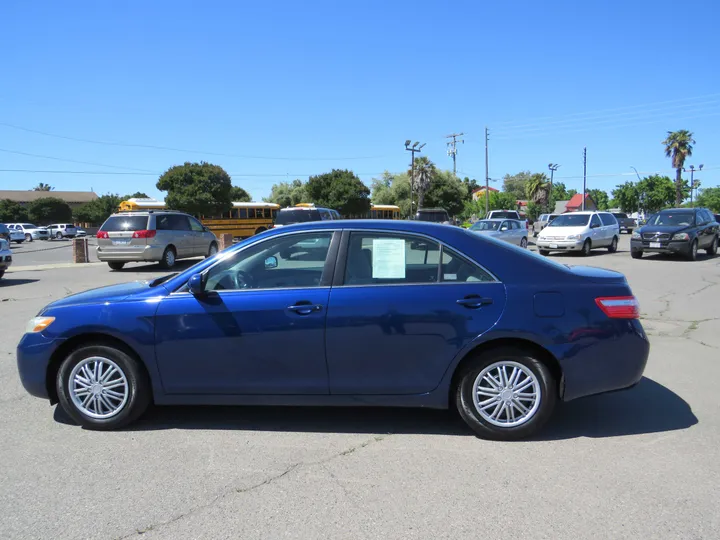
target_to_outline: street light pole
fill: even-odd
[[[551,174],[550,185],[550,191],[552,195],[554,172],[558,169],[560,165],[551,163],[548,166],[549,169]]]
[[[689,166],[691,174],[690,189],[690,203],[692,207],[693,201],[693,191],[695,186],[694,179],[694,174],[695,168],[694,164]],[[701,171],[704,165],[702,164],[698,167],[697,171]],[[683,169],[684,172],[686,172],[686,169]]]
[[[583,191],[582,210],[585,210],[587,188],[586,183],[587,175],[587,171],[586,167],[587,163],[587,156],[586,147],[584,147],[583,154]]]
[[[638,178],[638,181],[641,181],[641,178],[636,168],[632,166],[629,167],[634,170]]]
[[[415,153],[420,151],[424,147],[426,143],[421,144],[418,142],[413,143],[412,146],[410,145],[411,141],[406,139],[405,144],[405,149],[411,152],[412,156],[411,161],[411,167],[410,190],[410,219],[413,219],[414,215],[413,208],[413,197],[414,175],[414,169]]]

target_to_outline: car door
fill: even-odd
[[[171,214],[170,213],[156,215],[156,235],[159,242],[165,245],[171,245],[175,247],[177,258],[183,258],[192,256],[194,249],[192,243],[192,237],[188,220],[186,216],[181,214]]]
[[[703,209],[701,209],[696,212],[696,221],[698,228],[698,247],[703,248],[710,248],[714,236],[713,231],[713,227],[711,227],[712,219],[708,212]]]
[[[435,388],[457,354],[476,337],[491,328],[501,315],[505,304],[505,288],[490,273],[434,240],[426,237],[402,233],[370,231],[345,232],[330,295],[326,335],[328,369],[331,394],[414,394],[428,392]]]
[[[592,214],[590,221],[590,236],[593,247],[598,247],[606,244],[606,242],[602,228],[602,223],[600,219],[597,214]]]
[[[209,252],[210,245],[213,239],[211,238],[212,234],[206,231],[204,226],[196,219],[188,216],[191,233],[192,256],[206,256]]]
[[[520,246],[522,240],[526,235],[526,229],[520,221],[511,221],[512,230],[513,238],[513,244]]]
[[[220,260],[203,274],[205,295],[195,296],[183,290],[173,293],[161,301],[156,316],[156,355],[164,389],[171,394],[328,394],[328,378],[325,354],[325,323],[337,242],[332,242],[334,232],[325,230],[316,232],[288,233],[257,242]]]

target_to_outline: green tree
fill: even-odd
[[[118,211],[118,207],[121,201],[131,198],[142,198],[129,196],[123,197],[116,194],[107,194],[101,196],[97,199],[90,202],[86,203],[75,209],[73,213],[76,221],[83,223],[91,223],[95,225],[101,225],[109,216]]]
[[[281,182],[272,186],[270,195],[263,200],[266,202],[271,202],[279,205],[282,207],[288,207],[293,206],[302,202],[310,202],[309,197],[307,193],[305,184],[300,179],[296,179],[291,182]]]
[[[503,178],[503,191],[511,194],[518,200],[525,199],[527,191],[526,190],[526,185],[533,174],[529,171],[523,171],[525,172],[520,172],[514,175],[506,174]]]
[[[640,208],[640,203],[639,192],[636,183],[628,181],[623,184],[616,186],[612,193],[615,203],[622,211],[628,213],[637,212]]]
[[[709,188],[705,188],[700,190],[697,197],[697,206],[709,208],[711,210],[716,213],[720,212],[720,187],[713,187]]]
[[[231,189],[231,198],[232,202],[252,202],[252,197],[246,190],[242,188],[234,185]]]
[[[373,204],[388,204],[397,205],[395,194],[392,189],[392,185],[394,180],[394,175],[387,171],[385,171],[380,178],[373,178],[371,182],[371,198]]]
[[[440,207],[445,209],[450,216],[457,216],[463,212],[464,203],[467,199],[467,186],[450,171],[436,171],[434,179],[431,184],[425,195],[424,203],[425,207]]]
[[[489,210],[502,210],[504,209],[513,210],[517,209],[517,199],[513,193],[509,193],[502,191],[498,192],[491,192],[489,198]]]
[[[343,215],[366,215],[370,209],[370,189],[350,170],[334,169],[330,172],[310,177],[306,185],[306,189],[311,201],[318,205],[338,210]]]
[[[550,186],[548,177],[543,173],[535,173],[530,176],[525,184],[525,194],[526,198],[542,207],[546,207],[550,196]],[[523,197],[518,198],[522,199]]]
[[[567,189],[566,195],[567,199],[561,199],[564,200],[569,200],[575,195],[579,192],[578,191],[574,189],[569,189],[568,191]]]
[[[16,202],[8,199],[0,200],[0,223],[9,222],[22,222],[29,221],[27,209],[23,206]]]
[[[426,194],[437,175],[437,170],[435,164],[425,156],[416,159],[414,165],[413,191],[416,196],[417,204],[417,209],[426,207],[424,199]],[[412,169],[407,172],[412,175]]]
[[[679,207],[683,200],[683,189],[682,172],[685,160],[692,155],[693,147],[695,141],[693,138],[693,133],[687,130],[679,130],[674,132],[668,131],[668,136],[662,143],[665,147],[665,153],[666,157],[670,157],[672,161],[672,166],[676,169],[675,192],[675,203]]]
[[[67,222],[72,220],[72,211],[69,205],[64,201],[58,198],[50,197],[46,197],[35,200],[28,205],[28,216],[29,220],[37,223],[43,225],[59,222]]]
[[[554,202],[558,201],[569,200],[568,192],[566,187],[564,183],[560,182],[554,182],[552,187],[551,196],[552,201],[554,207]]]
[[[606,191],[598,189],[589,189],[588,193],[597,206],[598,210],[608,210],[610,207],[610,202],[609,197]]]
[[[468,177],[464,177],[462,181],[466,187],[467,191],[467,200],[471,200],[473,191],[480,186],[475,178],[471,179]]]
[[[42,183],[42,182],[37,185],[37,186],[33,188],[33,191],[50,191],[54,190],[54,187],[53,187],[48,184]]]
[[[131,198],[150,198],[148,195],[143,192],[136,192],[134,193],[126,196],[123,200],[127,200]]]
[[[642,179],[637,183],[637,187],[639,207],[647,212],[653,213],[670,206],[676,201],[676,186],[669,176],[652,175]],[[689,190],[687,184],[681,181],[680,186],[680,190],[681,202],[687,195]]]
[[[218,215],[227,210],[231,207],[231,191],[232,187],[231,178],[222,167],[205,162],[195,163],[186,162],[182,165],[174,166],[161,175],[156,185],[158,190],[168,192],[165,201],[169,208],[180,210],[195,215]]]

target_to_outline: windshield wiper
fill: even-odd
[[[150,281],[147,282],[150,287],[154,287],[163,283],[175,276],[178,275],[178,271],[170,274],[156,278]]]

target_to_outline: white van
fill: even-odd
[[[606,247],[610,253],[616,253],[620,231],[617,220],[611,213],[607,212],[584,211],[582,212],[573,212],[560,215],[550,222],[539,234],[536,241],[538,252],[542,255],[547,255],[552,251],[578,251],[587,257],[592,249]]]

